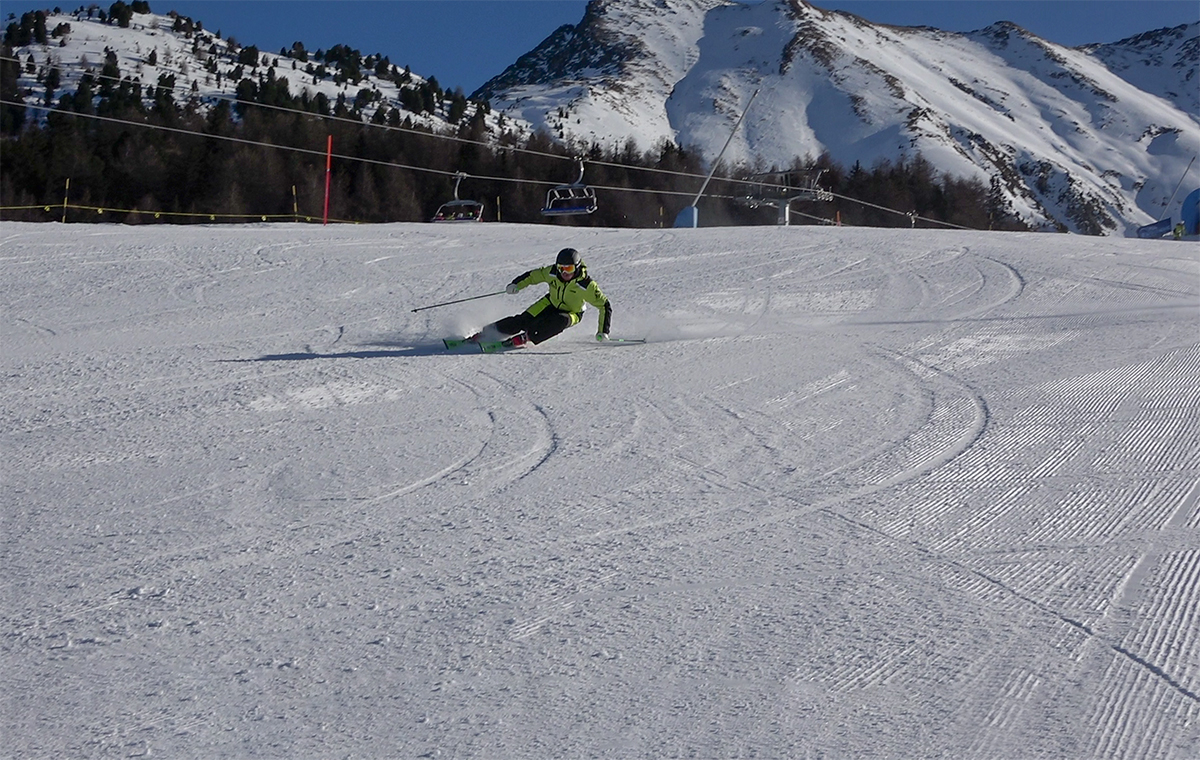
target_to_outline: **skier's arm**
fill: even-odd
[[[527,271],[513,279],[509,285],[516,285],[519,290],[531,284],[548,282],[547,276],[551,267],[545,267]]]
[[[585,299],[599,309],[597,333],[606,335],[610,332],[612,312],[611,303],[601,290],[593,279],[588,285],[585,291]]]

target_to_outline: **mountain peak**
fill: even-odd
[[[663,140],[697,148],[711,162],[723,147],[754,89],[762,92],[729,146],[725,160],[748,167],[786,167],[824,154],[845,166],[924,157],[941,172],[998,184],[1015,211],[1029,223],[1091,233],[1126,231],[1157,219],[1200,139],[1197,103],[1197,26],[1148,32],[1111,45],[1072,48],[1056,45],[1007,20],[970,33],[873,24],[853,14],[824,10],[804,0],[770,0],[752,5],[718,0],[592,0],[579,25],[563,27],[474,94],[489,99],[495,109],[543,129],[562,141],[616,145],[632,140],[646,149]]]

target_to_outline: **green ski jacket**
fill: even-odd
[[[598,331],[606,334],[610,332],[612,310],[610,302],[596,283],[587,273],[586,265],[581,264],[572,280],[564,282],[558,277],[555,264],[528,271],[511,281],[521,289],[536,283],[546,283],[549,287],[549,293],[526,309],[526,313],[535,316],[550,307],[571,315],[572,325],[579,324],[587,302],[599,309],[598,324]]]

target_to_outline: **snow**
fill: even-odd
[[[779,0],[750,4],[705,0],[625,0],[594,3],[574,34],[563,36],[580,49],[539,49],[551,62],[565,56],[574,61],[552,80],[541,70],[535,81],[498,92],[484,121],[489,134],[521,135],[539,129],[580,148],[596,144],[620,151],[630,144],[653,151],[665,140],[696,150],[709,161],[716,159],[755,90],[761,92],[729,145],[724,163],[760,171],[790,166],[795,159],[827,154],[844,167],[910,159],[919,153],[941,173],[984,181],[998,176],[1011,212],[1031,226],[1130,236],[1143,226],[1179,214],[1170,199],[1182,181],[1193,187],[1186,168],[1200,145],[1200,122],[1192,108],[1196,68],[1185,52],[1195,47],[1197,24],[1149,33],[1110,45],[1070,48],[1054,45],[1004,21],[970,34],[872,24],[852,15]],[[401,107],[401,87],[364,67],[362,81],[340,83],[304,70],[321,66],[260,50],[258,66],[239,66],[229,38],[217,40],[211,32],[174,32],[170,15],[134,14],[129,28],[100,23],[82,11],[51,14],[48,29],[69,23],[70,33],[15,51],[23,65],[19,85],[31,104],[45,99],[45,74],[53,67],[63,72],[56,98],[75,92],[84,69],[99,70],[109,49],[115,54],[122,77],[133,77],[148,89],[164,77],[175,77],[175,99],[203,110],[217,100],[235,97],[238,78],[285,80],[291,94],[364,101],[363,119],[373,118],[381,107]],[[437,114],[402,112],[418,126],[444,132],[445,101]],[[414,73],[411,87],[426,81]]]
[[[567,70],[495,93],[494,109],[563,137],[620,149],[629,139],[648,150],[663,140],[696,149],[708,161],[714,161],[729,140],[724,163],[763,171],[826,154],[843,167],[910,160],[919,153],[941,173],[960,178],[999,179],[1014,214],[1033,227],[1062,224],[1067,230],[1097,232],[1079,218],[1084,207],[1102,210],[1104,234],[1132,236],[1139,227],[1179,212],[1165,207],[1200,142],[1200,119],[1187,106],[1195,90],[1196,65],[1182,51],[1195,47],[1197,25],[1151,33],[1107,46],[1070,48],[1050,43],[1004,21],[967,35],[923,27],[894,27],[796,2],[722,3],[717,0],[633,0],[621,3],[596,3],[585,22],[592,30],[594,49],[606,46],[621,53],[619,71]],[[761,91],[740,129],[733,130],[754,91]],[[1153,147],[1150,137],[1171,133],[1168,143]]]
[[[0,223],[4,584],[0,732],[12,757],[1018,757],[1193,758],[1200,755],[1200,263],[1195,243],[1027,234],[799,227],[624,230],[511,225],[251,226],[136,227]],[[595,316],[543,346],[501,355],[444,352],[439,339],[525,307],[530,291],[413,313],[417,307],[494,291],[568,244],[578,248],[615,307],[613,335],[648,338],[648,344],[595,344]]]
[[[372,68],[362,67],[362,81],[335,82],[335,67],[330,63],[328,75],[319,78],[305,69],[319,70],[323,61],[302,62],[269,50],[259,50],[257,65],[238,65],[238,53],[244,49],[240,44],[232,47],[227,29],[225,39],[208,30],[189,33],[172,31],[175,19],[168,15],[134,13],[129,28],[102,22],[97,17],[89,18],[84,7],[73,13],[48,13],[47,28],[52,31],[61,23],[70,25],[70,32],[43,45],[33,44],[16,50],[16,57],[25,64],[32,57],[34,71],[24,67],[18,82],[22,90],[35,94],[25,102],[40,104],[44,99],[43,72],[56,67],[63,77],[55,98],[74,93],[86,68],[99,75],[109,49],[116,54],[121,77],[137,80],[145,87],[156,87],[160,77],[176,77],[174,100],[181,105],[194,97],[202,109],[218,101],[236,102],[238,81],[271,76],[286,83],[292,96],[328,97],[331,107],[342,97],[351,107],[362,90],[370,92],[373,100],[363,108],[363,119],[371,119],[380,107],[396,108],[416,126],[442,132],[449,126],[444,117],[445,105],[440,103],[438,115],[405,110],[401,103],[401,86],[390,79],[378,77]],[[410,70],[410,81],[403,89],[415,88],[428,80]],[[501,133],[495,114],[485,116],[487,128]],[[519,133],[528,129],[528,125],[509,119],[509,130]],[[401,73],[406,69],[404,63],[392,62]],[[241,80],[232,76],[239,68],[243,70]],[[211,65],[219,72],[219,77],[207,69]],[[157,64],[148,63],[152,51]],[[376,53],[362,53],[367,59]]]

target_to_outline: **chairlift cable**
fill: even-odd
[[[495,142],[484,141],[410,128],[372,123],[350,118],[323,114],[249,101],[241,101],[235,96],[230,96],[223,93],[211,93],[203,97],[245,106],[251,106],[370,128],[377,128],[484,147],[494,150],[507,150],[557,160],[580,160],[581,156],[567,156],[515,146],[500,145]],[[284,147],[216,135],[210,135],[168,127],[65,111],[44,106],[4,100],[0,100],[4,104],[50,112],[64,113],[148,128],[227,140],[250,145],[260,145],[266,147]],[[640,171],[694,179],[705,178],[705,188],[710,180],[737,184],[745,181],[734,177],[715,177],[711,171],[708,176],[685,172],[680,172],[649,167],[639,167],[598,160],[591,160],[592,164],[630,171]],[[454,172],[346,156],[336,156],[343,160],[356,160],[371,164],[387,166],[453,177]],[[676,195],[687,196],[692,194],[677,191],[644,189],[593,185],[593,189],[623,192],[645,192],[663,195]],[[833,193],[833,197],[904,216],[910,216],[907,212],[899,211],[851,197]],[[490,177],[480,176],[479,179],[494,181],[549,185],[556,184],[548,181],[500,177]],[[960,229],[972,228],[916,215],[920,220]],[[101,74],[92,74],[96,79],[107,79],[119,83],[125,79]],[[714,195],[707,197],[721,199],[734,199],[738,196]],[[0,56],[0,60],[20,63],[19,59]],[[302,148],[289,148],[301,152],[313,152]],[[177,85],[171,91],[184,89],[184,85]],[[774,189],[786,189],[782,186],[770,186]],[[714,171],[719,160],[712,165]],[[768,97],[774,94],[773,87]],[[179,70],[180,76],[186,76]]]
[[[507,150],[550,159],[575,161],[577,157],[519,147],[514,145],[502,145],[495,141],[478,140],[416,128],[374,123],[358,119],[251,101],[243,101],[235,95],[219,92],[211,92],[200,97],[205,99],[287,113],[372,129],[380,129],[490,148],[496,150]],[[589,158],[590,163],[600,166],[691,178],[700,178],[705,175],[648,167],[641,167]],[[144,86],[169,89],[173,92],[183,92],[190,98],[191,92],[183,85],[177,85],[167,88],[150,85]],[[91,74],[97,80],[108,80],[119,83],[128,78],[119,78],[101,74]],[[504,132],[497,139],[503,139],[506,135],[519,136],[522,132]],[[0,60],[21,63],[18,59],[0,56]],[[716,177],[717,181],[737,181],[731,178]],[[37,108],[31,104],[14,103],[28,107]],[[187,76],[180,71],[170,70],[183,76]],[[52,111],[56,109],[41,108]]]
[[[81,113],[0,98],[0,105],[8,105],[63,115],[137,127],[245,145],[291,151],[326,158],[326,151],[260,142],[226,135],[207,133],[92,114]],[[379,166],[395,168],[453,177],[457,172],[409,165],[341,154],[332,154],[333,158]],[[693,193],[680,191],[598,185],[590,185],[591,189],[618,192],[690,197]],[[473,175],[482,180],[523,184],[556,185],[551,181],[508,177]],[[911,214],[833,192],[833,197],[903,216]],[[915,219],[954,228],[968,230],[972,228],[917,215]],[[364,126],[361,122],[288,109],[280,109],[288,112],[325,118],[332,118]],[[738,195],[708,194],[709,199],[736,200]],[[650,170],[698,179],[699,175],[659,170]],[[627,169],[648,170],[641,168],[603,162],[592,162]],[[562,157],[511,147],[517,151],[558,158]],[[720,181],[744,184],[744,180],[732,178],[714,178]],[[422,132],[418,134],[436,138],[440,136]],[[445,139],[461,139],[441,135]],[[478,141],[467,141],[483,145]]]

